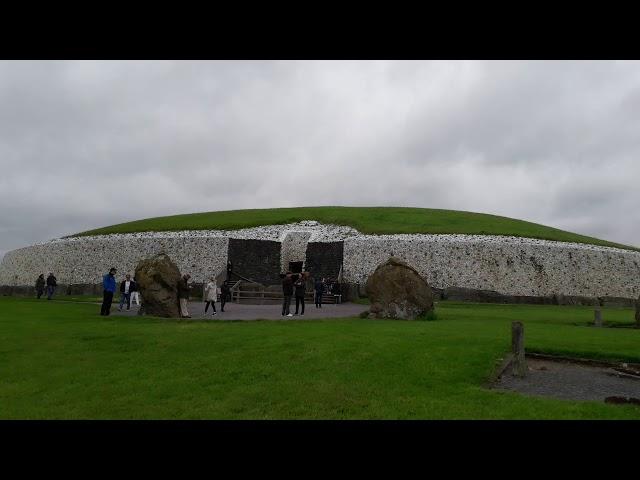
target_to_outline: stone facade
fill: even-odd
[[[11,251],[6,254],[0,266],[0,285],[31,285],[39,273],[54,272],[59,284],[97,284],[102,282],[102,277],[112,267],[118,268],[118,278],[123,277],[125,273],[133,273],[138,262],[162,252],[168,253],[176,263],[181,272],[191,274],[194,281],[202,281],[207,277],[226,268],[228,245],[228,237],[177,237],[167,236],[145,237],[133,236],[116,236],[90,237],[55,241]]]
[[[281,272],[280,268],[281,246],[279,242],[270,240],[238,239],[230,238],[229,245],[228,257],[232,264],[233,271],[253,281],[264,284],[274,284],[280,282],[279,273]]]
[[[376,267],[392,256],[400,257],[419,271],[431,286],[442,289],[455,286],[469,289],[494,291],[504,295],[535,296],[550,296],[557,295],[591,297],[613,297],[636,298],[640,289],[640,252],[607,247],[513,237],[466,235],[401,235],[367,236],[345,239],[344,268],[345,281],[363,284]]]
[[[344,242],[340,242],[310,242],[307,246],[305,268],[314,276],[336,279],[343,265]]]
[[[191,274],[194,282],[203,282],[208,276],[223,271],[230,257],[238,273],[265,284],[279,283],[270,279],[288,267],[288,261],[305,261],[307,269],[329,268],[341,258],[344,282],[361,286],[378,265],[395,255],[417,269],[433,288],[442,290],[457,287],[512,296],[553,298],[560,296],[585,298],[608,297],[637,299],[640,292],[640,252],[609,247],[511,237],[468,235],[363,235],[349,227],[321,224],[309,221],[287,225],[276,225],[231,231],[199,231],[126,234],[60,239],[8,252],[0,265],[0,286],[8,287],[1,291],[19,291],[15,287],[32,285],[39,273],[55,272],[59,284],[97,284],[110,267],[116,266],[119,277],[133,271],[140,260],[164,251],[174,259],[181,272]],[[249,240],[263,240],[256,243]]]

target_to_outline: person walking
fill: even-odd
[[[288,271],[282,281],[283,295],[284,296],[283,303],[282,312],[282,316],[286,316],[290,317],[293,316],[290,312],[290,308],[291,300],[293,293],[293,281],[291,277],[292,275],[290,271]]]
[[[205,315],[207,311],[210,304],[212,307],[212,315],[217,315],[215,304],[217,297],[217,287],[216,282],[214,277],[210,277],[208,282],[205,287],[204,294],[204,299],[206,303],[205,306]]]
[[[228,282],[224,281],[222,285],[220,291],[220,311],[224,313],[224,307],[229,296],[231,292],[229,287]]]
[[[231,260],[228,260],[226,269],[227,273],[226,281],[229,282],[231,281],[231,276],[233,272],[232,264]]]
[[[51,299],[55,292],[55,290],[57,286],[57,280],[55,276],[50,271],[49,275],[46,280],[47,290],[47,296],[48,294],[47,300],[51,300]]]
[[[298,315],[299,307],[301,303],[301,310],[300,315],[304,317],[305,305],[305,300],[306,280],[303,274],[300,274],[294,283],[295,291],[296,310],[294,315]]]
[[[40,274],[36,281],[35,288],[36,288],[37,298],[40,299],[44,292],[45,286],[45,281],[44,274]]]
[[[324,290],[324,279],[317,278],[314,284],[315,298],[315,307],[317,308],[321,308],[322,306],[322,298]]]
[[[190,278],[191,278],[189,274],[185,274],[179,282],[177,286],[180,312],[182,318],[191,318],[188,311],[188,304],[190,289],[190,287],[188,283]]]
[[[104,316],[108,316],[110,314],[110,310],[116,288],[116,279],[115,281],[116,268],[111,268],[108,273],[103,276],[103,302],[101,307],[101,311],[100,315]]]
[[[140,306],[139,292],[138,288],[138,284],[135,278],[135,276],[132,281],[130,286],[131,300],[131,304],[136,304]]]
[[[123,305],[126,300],[127,306],[127,310],[130,310],[130,303],[131,289],[132,283],[131,278],[129,274],[127,274],[124,280],[121,282],[120,287],[121,298],[120,300],[119,311],[122,311]]]

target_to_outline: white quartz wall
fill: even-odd
[[[175,262],[182,273],[191,273],[193,281],[200,282],[211,275],[226,269],[228,246],[228,237],[152,238],[146,237],[106,236],[67,241],[57,241],[7,252],[0,266],[0,285],[33,285],[38,274],[53,272],[59,283],[65,284],[100,283],[104,274],[112,267],[116,267],[118,271],[117,278],[123,278],[126,273],[133,274],[138,261],[164,251]]]
[[[550,296],[555,294],[592,297],[601,296],[637,298],[640,293],[640,252],[608,247],[500,236],[456,235],[363,235],[349,227],[319,224],[311,221],[286,225],[276,225],[231,231],[194,231],[127,234],[61,239],[8,252],[0,265],[0,285],[32,285],[39,273],[55,272],[59,283],[99,283],[103,274],[112,266],[118,268],[119,276],[134,271],[135,265],[142,259],[163,251],[172,257],[182,272],[191,274],[194,281],[201,282],[226,268],[229,238],[260,239],[281,241],[283,267],[288,269],[288,261],[304,261],[306,242],[344,241],[343,280],[363,285],[370,274],[391,255],[404,259],[421,273],[431,285],[440,288],[453,286],[495,291],[507,295]]]
[[[621,249],[580,244],[510,237],[465,235],[406,235],[362,236],[345,239],[344,247],[344,281],[363,284],[378,265],[393,255],[403,259],[419,271],[433,287],[442,288],[453,286],[495,291],[508,295],[549,296],[556,294],[591,297],[602,296],[637,298],[640,291],[640,252]]]
[[[229,238],[246,239],[259,239],[284,242],[281,258],[291,257],[291,261],[304,261],[306,254],[306,242],[311,241],[319,242],[340,240],[360,234],[349,226],[324,225],[312,220],[290,224],[262,226],[236,230],[209,230],[162,232],[148,232],[128,234],[115,234],[57,239],[8,252],[0,265],[0,285],[32,285],[40,273],[54,272],[59,283],[65,284],[100,283],[103,274],[114,265],[118,270],[118,278],[128,272],[132,273],[140,260],[165,250],[183,273],[190,273],[193,281],[200,282],[226,268]],[[289,267],[287,260],[284,270]]]
[[[306,254],[307,244],[311,236],[311,232],[299,231],[295,231],[291,232],[286,232],[281,238],[281,271],[285,272],[289,270],[289,262],[301,262],[306,263]]]

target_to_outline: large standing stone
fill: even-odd
[[[165,254],[160,254],[151,258],[143,260],[139,263],[135,270],[135,276],[142,299],[142,304],[145,314],[153,315],[163,317],[180,317],[179,307],[177,293],[177,285],[181,278],[180,271],[174,262]]]
[[[366,291],[371,303],[370,316],[381,318],[414,319],[423,314],[433,310],[433,296],[431,288],[416,270],[400,259],[391,256],[386,262],[378,266],[375,271],[368,279],[366,285]]]

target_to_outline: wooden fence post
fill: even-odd
[[[513,355],[512,368],[512,376],[525,377],[527,373],[527,367],[525,357],[524,334],[524,327],[522,322],[512,322],[512,351]]]

